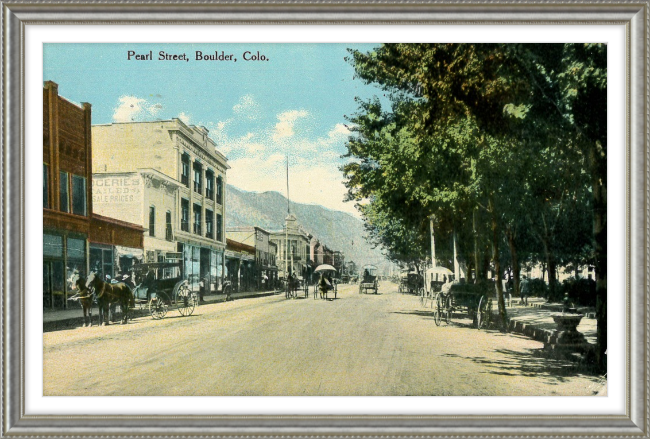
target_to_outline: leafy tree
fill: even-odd
[[[474,239],[472,256],[475,272],[485,271],[481,256],[488,241],[497,278],[497,292],[502,322],[506,318],[501,287],[501,248],[506,241],[518,285],[519,279],[518,246],[523,246],[525,255],[544,249],[553,289],[558,258],[563,263],[585,253],[584,234],[579,232],[576,239],[566,239],[567,225],[588,217],[585,200],[585,178],[592,179],[593,192],[605,193],[606,183],[603,179],[604,145],[602,114],[581,111],[591,103],[597,103],[605,90],[606,72],[602,67],[603,49],[598,46],[561,45],[447,44],[387,44],[370,53],[351,51],[351,61],[359,78],[382,88],[391,102],[391,111],[384,111],[378,100],[360,103],[360,111],[350,119],[357,133],[348,142],[348,156],[353,160],[344,166],[350,199],[367,202],[362,212],[377,240],[403,257],[411,257],[399,242],[408,242],[409,248],[425,235],[427,216],[434,214],[441,219],[443,234],[457,229],[466,249]],[[604,218],[598,211],[598,196],[594,196],[594,231]],[[602,260],[602,246],[596,237],[596,260]]]

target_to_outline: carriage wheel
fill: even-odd
[[[148,307],[150,313],[153,319],[160,319],[164,318],[168,310],[168,306],[167,304],[168,300],[164,294],[165,293],[159,293],[155,295],[157,296],[151,298],[149,302]]]
[[[446,297],[445,304],[445,321],[448,325],[449,324],[451,323],[452,311],[452,297],[453,296],[449,295]]]
[[[176,300],[176,304],[179,311],[181,315],[186,316],[190,316],[193,312],[196,305],[195,296],[186,285],[180,287],[177,293]]]
[[[481,296],[477,312],[477,329],[480,329],[488,325],[489,317],[488,301],[486,296]]]
[[[441,321],[442,305],[442,299],[439,294],[436,294],[434,300],[432,300],[432,307],[434,310],[434,320],[437,326],[440,326]]]
[[[316,284],[315,286],[314,284],[314,288],[313,297],[315,301],[318,297],[318,284]]]

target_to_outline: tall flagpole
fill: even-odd
[[[287,293],[289,288],[288,281],[289,281],[288,276],[288,222],[289,221],[285,220],[285,266],[284,264],[285,270],[285,280],[287,287]],[[287,193],[287,200],[288,206],[287,205],[288,216],[290,213],[289,190],[289,185],[288,162],[288,154],[286,157],[286,171]]]

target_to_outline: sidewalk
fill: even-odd
[[[528,336],[547,345],[553,343],[557,326],[552,317],[553,315],[562,313],[563,305],[558,303],[546,303],[544,299],[538,298],[529,298],[528,306],[521,304],[519,299],[512,299],[512,306],[506,308],[509,323],[508,326],[509,331]],[[584,316],[576,329],[583,334],[591,347],[595,347],[597,336],[597,323],[594,310],[590,308],[579,308],[576,310]],[[498,320],[498,309],[493,308],[493,322]]]
[[[68,309],[43,309],[43,331],[46,332],[77,327],[81,327],[84,323],[82,310],[78,302],[68,301]],[[263,297],[282,293],[279,291],[265,291],[261,292],[240,292],[231,294],[232,300],[259,297]],[[146,305],[144,307],[136,306],[136,308],[128,310],[130,317],[140,317],[150,315]],[[204,305],[222,302],[226,299],[224,294],[212,294],[204,297]],[[99,312],[97,306],[93,306],[92,313],[93,325],[97,325]]]

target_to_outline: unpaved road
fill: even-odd
[[[340,286],[338,300],[286,299],[280,295],[205,305],[197,308],[191,317],[182,317],[172,308],[164,320],[153,320],[149,317],[136,318],[128,324],[57,331],[44,334],[44,395],[290,395],[591,395],[596,377],[581,374],[570,364],[540,356],[541,344],[518,335],[476,330],[468,326],[471,321],[456,319],[449,325],[436,326],[430,311],[421,307],[416,297],[397,294],[395,285],[386,281],[380,287],[380,295],[360,295],[354,286]]]

